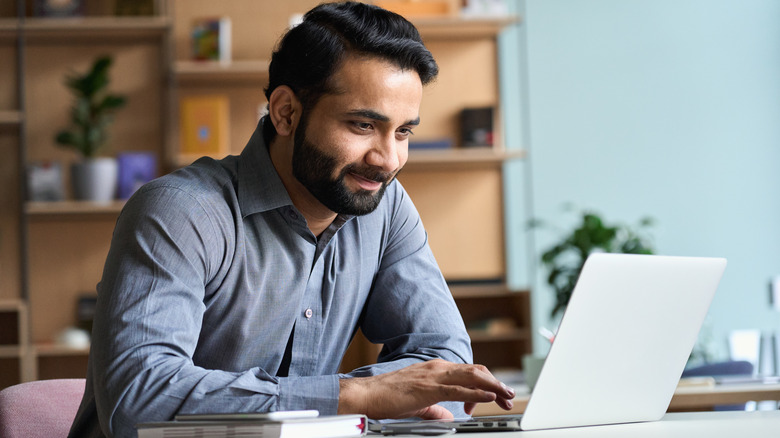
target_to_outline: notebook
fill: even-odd
[[[726,266],[724,258],[684,257],[597,253],[590,256],[586,261],[523,416],[476,417],[472,420],[447,422],[442,426],[460,431],[529,430],[651,421],[658,420],[665,414]],[[430,426],[431,422],[420,422]]]

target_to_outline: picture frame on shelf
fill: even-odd
[[[27,200],[35,202],[51,202],[62,201],[64,197],[63,173],[61,163],[54,161],[39,161],[28,164],[27,169]]]

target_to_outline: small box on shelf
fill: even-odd
[[[460,115],[461,137],[463,147],[494,147],[494,110],[491,106],[481,108],[466,108],[462,109]]]

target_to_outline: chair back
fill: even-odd
[[[19,384],[3,389],[0,393],[0,437],[7,438],[50,438],[67,437],[71,425],[75,417],[85,389],[85,379],[56,379],[27,382]]]

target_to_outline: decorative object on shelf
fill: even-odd
[[[466,108],[462,110],[460,114],[461,140],[463,147],[492,147],[494,144],[494,128],[493,115],[494,111],[492,107],[486,107],[482,108]]]
[[[69,348],[82,350],[90,347],[91,340],[90,333],[82,329],[74,327],[69,327],[59,332],[55,340],[55,344]]]
[[[27,199],[30,201],[60,201],[64,199],[63,177],[62,170],[60,163],[55,161],[41,161],[28,164],[27,169]]]
[[[115,0],[115,15],[120,16],[153,16],[155,12],[155,0]]]
[[[142,185],[150,181],[158,176],[157,163],[157,159],[156,154],[149,152],[124,152],[117,155],[118,167],[118,199],[127,199]]]
[[[552,317],[563,311],[567,305],[585,261],[591,253],[598,252],[636,254],[653,254],[654,250],[650,239],[643,231],[654,224],[654,220],[648,216],[640,219],[637,229],[626,225],[606,225],[600,215],[592,211],[581,211],[581,223],[576,225],[574,229],[563,234],[560,241],[542,253],[541,262],[549,271],[546,282],[553,288],[556,298],[555,304],[551,312]],[[543,221],[536,219],[530,222],[530,227],[541,227],[547,225]]]
[[[220,155],[228,152],[229,136],[229,100],[227,96],[221,95],[207,95],[203,96],[191,96],[180,98],[180,126],[181,138],[180,150],[182,154],[195,155]]]
[[[231,39],[232,29],[230,17],[221,17],[219,18],[206,18],[196,19],[193,24],[192,39],[193,59],[205,61],[219,61],[223,63],[229,63],[232,57],[231,52]]]
[[[464,0],[461,15],[468,18],[504,17],[508,15],[508,6],[506,0]]]
[[[58,18],[69,17],[76,17],[84,15],[84,10],[85,0],[35,0],[34,5],[33,12],[36,17],[54,17]]]
[[[57,133],[55,140],[59,145],[75,149],[84,159],[74,163],[71,170],[74,195],[77,199],[106,202],[114,199],[117,180],[117,166],[115,158],[97,157],[98,153],[105,146],[108,136],[107,130],[113,119],[114,112],[126,104],[126,97],[110,93],[106,90],[110,82],[108,72],[113,60],[110,56],[101,56],[95,60],[90,70],[83,75],[73,74],[66,78],[66,85],[73,92],[74,100],[71,110],[72,128]]]
[[[405,17],[442,17],[451,15],[454,11],[452,6],[453,2],[445,0],[376,0],[374,4],[385,9],[396,13]]]

